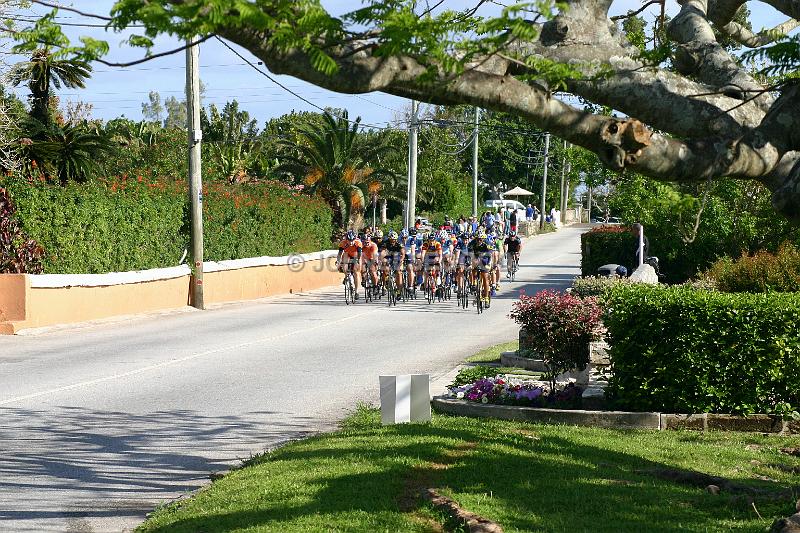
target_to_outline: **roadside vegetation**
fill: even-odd
[[[734,433],[628,431],[541,425],[435,415],[429,424],[381,426],[378,410],[362,407],[344,421],[340,431],[296,442],[252,459],[187,500],[161,507],[139,528],[139,532],[254,531],[308,532],[337,531],[440,531],[454,527],[418,495],[428,487],[456,501],[463,508],[500,524],[504,531],[590,531],[603,532],[676,531],[765,531],[776,517],[793,513],[794,501],[790,487],[797,484],[800,459],[779,451],[797,441],[788,438]],[[707,492],[708,478],[700,474],[722,478],[730,483],[718,495]]]

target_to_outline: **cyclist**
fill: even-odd
[[[422,284],[423,256],[423,247],[425,243],[423,232],[417,231],[415,243],[415,270],[414,285],[417,286]]]
[[[441,245],[442,249],[442,263],[443,273],[449,272],[451,270],[453,262],[453,251],[454,245],[448,232],[444,229],[439,232],[438,241]]]
[[[360,281],[361,261],[363,250],[362,242],[358,239],[355,231],[349,230],[346,234],[344,239],[340,243],[336,264],[340,272],[345,272],[345,269],[353,272],[355,287],[359,287]],[[359,297],[356,290],[355,299]]]
[[[378,246],[372,241],[372,237],[368,234],[367,234],[363,243],[362,268],[365,271],[365,275],[369,274],[371,278],[373,287],[377,287],[377,270]]]
[[[515,230],[511,230],[505,240],[504,243],[506,251],[507,261],[507,277],[511,278],[511,271],[513,263],[518,263],[522,246],[522,242]]]
[[[414,262],[416,255],[416,235],[412,236],[407,229],[403,229],[400,236],[404,247],[404,265],[406,270],[407,282],[406,288],[410,290],[415,285]]]
[[[495,232],[490,232],[487,237],[486,241],[492,253],[492,261],[493,267],[491,271],[491,277],[490,275],[492,297],[494,296],[499,289],[500,273],[500,262],[502,246],[502,243]]]
[[[471,245],[471,251],[474,269],[479,272],[482,287],[481,296],[483,299],[487,299],[490,291],[490,286],[489,273],[493,270],[492,265],[494,251],[489,245],[487,241],[487,235],[483,229],[479,229]]]
[[[377,245],[379,254],[382,249],[385,243],[383,230],[378,229],[373,232],[373,236],[372,241]]]
[[[383,271],[387,277],[391,271],[392,265],[395,269],[395,286],[398,294],[400,293],[402,284],[402,276],[401,265],[405,265],[405,252],[403,244],[398,239],[398,235],[395,231],[390,231],[387,240],[380,253]]]
[[[428,236],[427,241],[422,247],[424,271],[423,274],[423,285],[427,288],[429,281],[429,277],[433,275],[434,284],[439,284],[435,281],[441,268],[442,258],[442,245],[437,241],[435,232],[431,232]]]
[[[458,237],[454,249],[456,269],[456,285],[462,288],[465,266],[470,263],[471,254],[469,250],[470,240],[466,233],[461,233]]]

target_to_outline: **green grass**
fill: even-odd
[[[519,347],[519,343],[518,340],[495,345],[484,349],[466,359],[466,362],[475,363],[487,363],[500,362],[501,353],[507,351],[516,351]]]
[[[250,461],[247,466],[220,479],[190,499],[161,508],[138,530],[144,532],[250,531],[323,532],[439,531],[444,518],[414,496],[420,488],[432,487],[461,504],[466,509],[498,522],[505,531],[580,532],[765,531],[774,518],[792,514],[795,500],[756,497],[755,504],[763,519],[759,518],[745,498],[726,494],[712,495],[699,488],[657,479],[646,472],[658,468],[693,470],[731,479],[738,483],[777,492],[799,478],[772,465],[800,466],[800,459],[782,454],[777,450],[795,439],[742,433],[663,432],[566,427],[434,415],[431,423],[381,427],[378,410],[361,408],[344,422],[342,430],[293,443]],[[766,476],[777,481],[763,481],[757,476]]]

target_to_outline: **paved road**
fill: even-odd
[[[441,376],[478,348],[515,338],[517,327],[506,317],[519,288],[531,293],[544,287],[565,287],[578,272],[580,228],[574,227],[527,240],[516,284],[506,284],[502,294],[483,315],[457,308],[455,302],[429,305],[420,300],[389,309],[383,304],[344,306],[339,288],[222,307],[203,312],[191,311],[13,337],[0,337],[0,531],[122,531],[132,529],[157,505],[206,483],[210,473],[223,471],[247,457],[285,441],[332,428],[359,401],[376,402],[378,374],[423,373]]]

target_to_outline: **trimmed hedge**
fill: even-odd
[[[8,188],[16,204],[23,229],[45,249],[44,268],[45,273],[98,273],[146,269],[177,265],[189,241],[187,194],[183,182],[149,181],[139,177],[97,181],[81,185],[73,184],[63,187],[6,178],[0,180],[0,185]],[[271,182],[232,186],[216,183],[204,188],[204,244],[206,261],[309,252],[330,248],[332,211],[324,202]]]
[[[43,263],[45,273],[98,273],[144,269],[177,265],[188,240],[184,229],[184,204],[187,197],[167,189],[148,188],[145,184],[127,180],[117,183],[90,182],[82,185],[71,183],[64,187],[39,183],[32,184],[24,181],[10,181],[6,183],[17,206],[24,230],[45,249],[45,257]]]
[[[604,322],[608,330],[613,375],[606,390],[607,398],[615,409],[685,413],[714,412],[741,414],[764,413],[786,414],[800,409],[800,302],[799,293],[738,294],[699,290],[688,287],[659,287],[622,284],[611,292]]]
[[[626,226],[599,226],[581,235],[581,271],[583,276],[592,276],[597,274],[597,269],[606,264],[617,264],[624,265],[630,273],[638,263],[636,256],[636,251],[638,247],[638,238],[633,229]]]

